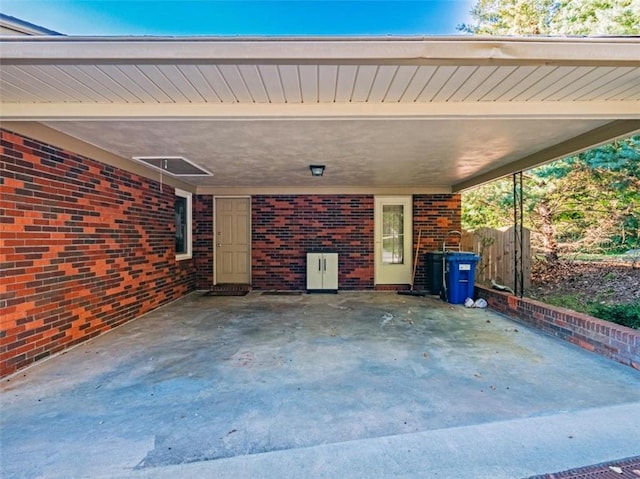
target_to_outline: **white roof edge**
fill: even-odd
[[[1,59],[5,63],[84,61],[151,61],[184,62],[201,60],[246,62],[257,61],[379,61],[489,61],[497,63],[528,62],[613,63],[622,62],[640,66],[640,37],[479,37],[463,36],[441,37],[205,37],[48,37],[2,37]]]
[[[613,42],[640,42],[640,36],[562,36],[558,35],[542,36],[511,36],[489,35],[310,35],[306,36],[292,35],[206,35],[181,36],[161,35],[127,35],[123,36],[93,35],[40,35],[36,37],[23,37],[7,36],[1,40],[6,41],[30,41],[37,42],[48,41],[71,42],[146,42],[150,41],[169,42],[274,42],[407,42],[492,42],[536,43],[540,42],[553,43],[590,42],[588,43]]]

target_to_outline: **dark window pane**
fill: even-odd
[[[187,198],[177,196],[175,199],[175,237],[176,253],[187,253]]]

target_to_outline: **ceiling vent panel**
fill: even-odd
[[[194,177],[213,176],[213,174],[183,157],[175,156],[135,156],[133,159],[152,168],[177,177]]]

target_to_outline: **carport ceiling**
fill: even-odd
[[[318,188],[351,191],[456,191],[640,131],[640,38],[567,39],[453,38],[135,38],[24,37],[2,39],[0,89],[3,125],[17,128],[35,122],[128,160],[137,157],[184,157],[214,175],[183,178],[200,191],[304,191]],[[309,164],[326,164],[325,177],[311,178]]]

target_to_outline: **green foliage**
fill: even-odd
[[[640,302],[621,304],[608,304],[597,302],[584,297],[586,296],[580,293],[574,294],[552,296],[545,298],[545,302],[557,306],[588,314],[597,318],[601,319],[632,328],[636,329],[640,329]]]
[[[502,179],[481,186],[472,190],[463,193],[462,206],[462,224],[465,229],[473,229],[481,227],[488,227],[495,228],[511,224],[512,220],[513,199],[512,192],[512,182],[508,179]]]
[[[579,154],[578,158],[591,168],[599,170],[621,173],[630,178],[640,178],[640,136],[636,135],[627,139],[616,141]]]
[[[464,24],[457,27],[460,31],[480,35],[531,35],[548,34],[550,23],[555,14],[558,4],[552,0],[479,0],[470,12],[475,21],[473,25]]]
[[[595,252],[599,249],[606,251],[616,251],[633,248],[637,245],[640,234],[638,227],[640,220],[640,179],[637,175],[638,159],[616,154],[622,149],[608,145],[560,162],[556,166],[544,167],[532,171],[530,175],[545,178],[548,188],[545,200],[554,205],[553,220],[559,242],[572,243],[573,251]]]
[[[596,304],[591,306],[589,314],[602,319],[632,328],[640,329],[640,302],[635,303],[610,305],[608,304]]]
[[[561,0],[549,27],[554,33],[564,35],[615,35],[619,36],[626,35],[640,35],[640,0]]]
[[[558,252],[573,253],[621,252],[640,247],[640,136],[635,136],[530,170],[525,174],[523,199],[525,212],[525,226],[533,231],[534,245],[546,250],[556,248]],[[484,226],[497,227],[513,224],[512,180],[508,178],[484,185],[463,194],[462,222],[465,229],[473,229]],[[554,236],[545,240],[544,236],[550,234]]]
[[[474,20],[473,24],[458,25],[458,30],[467,33],[479,35],[566,35],[570,36],[607,35],[640,35],[640,0],[478,0],[470,12]]]
[[[612,253],[640,249],[640,135],[589,150],[526,172],[523,188],[524,225],[531,229],[533,245],[544,251],[547,261],[553,264],[559,252],[584,253]],[[640,35],[640,0],[477,0],[471,12],[473,23],[457,27],[462,32],[479,35],[636,35]],[[462,225],[465,229],[506,226],[513,223],[513,205],[511,180],[506,178],[463,193]],[[640,302],[620,305],[601,304],[597,299],[578,294],[544,298],[546,302],[640,329]]]

